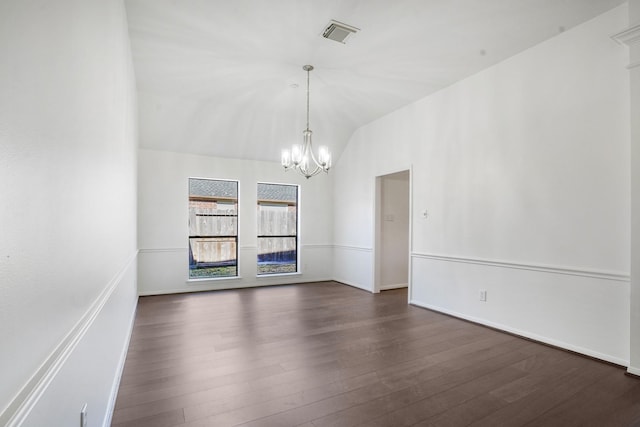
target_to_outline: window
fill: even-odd
[[[189,178],[189,279],[199,279],[229,277],[238,276],[238,181],[233,181],[193,178]]]
[[[297,272],[297,224],[298,186],[292,185],[257,183],[257,215],[258,253],[257,257],[258,275],[293,273]]]

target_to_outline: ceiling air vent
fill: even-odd
[[[331,20],[324,30],[322,36],[325,38],[339,42],[344,44],[346,39],[351,35],[359,31],[359,28],[354,27],[340,22],[339,21]]]

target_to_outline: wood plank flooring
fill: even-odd
[[[276,426],[321,427],[355,426],[370,427],[428,426],[640,426],[640,380],[624,375],[624,369],[407,304],[406,289],[387,291],[377,295],[333,282],[187,294],[141,297],[112,421],[114,427]]]

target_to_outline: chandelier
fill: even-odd
[[[309,178],[316,175],[321,172],[327,173],[331,166],[331,155],[327,147],[321,146],[318,152],[318,158],[314,155],[312,147],[312,132],[309,128],[309,78],[310,72],[315,68],[311,65],[304,65],[303,68],[307,73],[306,122],[306,128],[303,132],[303,144],[294,144],[290,150],[286,149],[282,151],[281,163],[286,171],[293,169],[297,170],[308,179]]]

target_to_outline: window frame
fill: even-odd
[[[204,177],[190,176],[187,180],[187,190],[188,210],[190,210],[190,202],[194,199],[208,199],[206,196],[191,195],[191,180],[203,180],[212,181],[231,182],[236,184],[235,215],[209,215],[219,217],[235,217],[235,235],[191,235],[191,217],[190,212],[187,223],[188,259],[187,283],[240,279],[240,249],[239,245],[240,225],[240,181],[236,179],[227,179]],[[195,277],[191,277],[191,239],[198,238],[205,239],[209,238],[214,239],[235,239],[235,275],[219,276]],[[230,198],[220,197],[213,197],[209,199],[223,200],[235,200]]]
[[[301,269],[300,233],[300,210],[301,188],[300,184],[256,181],[256,208],[259,208],[261,201],[258,194],[258,186],[261,184],[295,187],[296,191],[296,199],[294,204],[295,208],[295,225],[296,235],[263,235],[259,234],[259,219],[258,210],[256,210],[256,278],[264,278],[282,276],[298,275],[302,274]],[[295,238],[295,271],[289,272],[261,273],[259,271],[258,256],[259,258],[259,239],[264,238],[275,238],[284,238],[291,237]],[[264,200],[265,204],[285,204],[284,202],[278,203],[275,201]],[[288,202],[287,206],[292,206]]]

